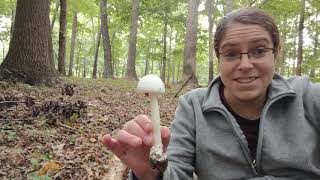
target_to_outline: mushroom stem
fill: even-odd
[[[160,128],[160,116],[158,103],[157,96],[153,94],[150,94],[151,112],[151,116],[153,125],[153,129],[154,145],[160,144],[162,145],[161,135]]]

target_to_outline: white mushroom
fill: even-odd
[[[163,83],[162,81],[158,76],[150,74],[145,76],[141,78],[137,86],[137,92],[148,94],[149,98],[150,98],[151,108],[151,117],[153,125],[153,129],[154,143],[150,151],[150,153],[149,158],[152,165],[156,168],[162,171],[166,170],[167,164],[167,157],[166,155],[163,151],[163,147],[161,138],[160,125],[160,115],[159,111],[158,100],[157,98],[160,94],[165,92],[165,88]]]

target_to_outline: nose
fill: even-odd
[[[253,68],[253,65],[250,60],[248,56],[248,54],[242,54],[240,58],[240,62],[238,66],[239,70],[249,70]]]

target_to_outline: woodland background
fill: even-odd
[[[126,173],[112,179],[109,174],[119,169],[119,161],[114,161],[113,154],[98,142],[98,137],[107,133],[115,135],[122,125],[139,114],[150,114],[149,102],[144,96],[135,92],[138,78],[150,73],[159,75],[166,84],[166,93],[159,98],[161,122],[162,126],[169,126],[173,118],[179,95],[196,86],[206,86],[219,72],[212,44],[214,31],[217,24],[224,15],[236,8],[253,6],[265,10],[274,17],[280,29],[282,44],[282,52],[275,69],[286,77],[294,75],[309,75],[314,82],[320,82],[320,52],[319,44],[320,22],[320,0],[314,0],[180,0],[29,0],[0,0],[0,154],[0,179],[107,179],[117,180],[125,178]],[[182,88],[187,83],[192,86]]]
[[[149,73],[158,74],[167,83],[173,83],[186,80],[194,73],[191,83],[206,85],[218,72],[217,61],[212,48],[212,35],[219,20],[226,13],[236,8],[252,6],[260,8],[268,12],[275,18],[280,30],[282,42],[282,54],[277,65],[277,71],[284,76],[299,75],[309,75],[315,81],[320,81],[319,37],[320,25],[319,20],[320,4],[319,0],[242,0],[238,1],[226,0],[191,0],[187,1],[177,0],[165,0],[161,1],[145,0],[111,0],[107,1],[89,0],[50,0],[49,19],[51,35],[53,49],[52,53],[55,68],[63,75],[87,78],[118,78],[135,79]],[[31,2],[24,7],[16,10],[16,0],[0,0],[0,38],[1,42],[0,63],[4,60],[9,49],[9,44],[13,31],[15,16],[20,11],[26,14],[34,12],[36,7],[31,0],[24,2]],[[37,39],[38,34],[29,30],[22,35],[25,37],[29,36],[33,39]],[[22,24],[17,23],[17,28],[21,28]],[[38,14],[37,18],[41,16],[46,16],[46,14]],[[34,19],[24,20],[32,23]],[[24,53],[25,57],[33,54]],[[46,25],[42,20],[43,27]]]

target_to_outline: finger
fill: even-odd
[[[134,119],[134,120],[147,134],[151,132],[152,130],[152,122],[149,118],[148,116],[142,114],[137,116]]]
[[[124,125],[123,130],[124,130],[129,133],[133,135],[137,136],[141,138],[145,136],[147,133],[143,130],[141,126],[138,125],[136,121],[132,120],[128,122]]]
[[[138,137],[132,134],[131,134],[125,130],[122,130],[118,131],[118,132],[116,140],[121,144],[126,145],[127,145],[131,147],[137,147],[141,145],[142,143],[142,142],[141,138]]]
[[[118,142],[114,139],[108,134],[104,135],[103,137],[99,138],[100,142],[110,150],[117,156],[120,157],[122,153],[123,155],[124,149],[125,148],[121,146],[119,142]]]
[[[171,130],[167,127],[161,127],[160,132],[161,130],[161,135],[164,151],[166,152],[170,139],[170,134],[171,136],[170,131]]]
[[[163,146],[166,151],[166,149],[167,148],[170,138],[170,131],[168,127],[161,127],[160,129],[161,133],[161,137]],[[154,140],[153,133],[149,133],[148,135],[143,138],[143,143],[147,146],[151,147],[153,144]]]

